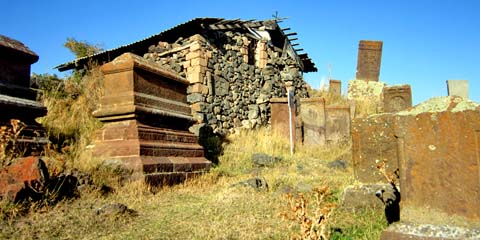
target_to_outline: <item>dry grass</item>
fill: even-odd
[[[98,67],[92,66],[90,70],[85,75],[75,74],[58,84],[58,81],[51,83],[44,83],[45,86],[41,86],[42,94],[42,101],[48,110],[48,114],[39,120],[46,129],[51,140],[54,144],[49,146],[46,152],[47,156],[54,158],[60,158],[65,163],[67,168],[74,168],[89,171],[97,167],[99,162],[91,158],[88,151],[85,151],[86,147],[90,144],[93,132],[101,127],[101,123],[91,115],[96,108],[103,91],[102,84],[103,80],[103,76]],[[57,87],[48,86],[57,83]]]
[[[81,199],[62,202],[55,206],[40,208],[23,217],[12,217],[0,222],[0,238],[27,239],[189,239],[287,239],[301,233],[301,225],[283,221],[280,214],[288,210],[288,202],[283,198],[287,192],[295,196],[300,193],[310,202],[314,202],[314,188],[328,185],[332,194],[323,201],[328,204],[340,204],[341,193],[346,186],[353,183],[352,170],[333,170],[327,167],[328,162],[341,158],[349,160],[350,144],[320,148],[298,148],[295,156],[290,156],[288,142],[276,136],[272,136],[267,128],[254,132],[245,132],[238,135],[230,136],[230,143],[224,146],[224,155],[220,157],[220,164],[208,174],[179,185],[163,188],[155,194],[150,193],[142,181],[131,182],[118,187],[116,193],[104,197],[95,191],[83,193]],[[331,239],[376,239],[386,225],[381,212],[370,211],[354,213],[337,208],[331,212],[330,219],[326,227],[331,233]],[[97,215],[95,210],[108,203],[122,203],[138,212],[138,216],[120,215]],[[255,167],[250,161],[251,153],[262,152],[284,158],[273,167],[261,168]],[[269,184],[269,190],[259,191],[252,188],[232,185],[255,176],[263,176]]]
[[[349,105],[348,101],[345,96],[335,94],[327,90],[321,89],[309,89],[309,96],[312,97],[320,97],[324,98],[327,105]]]

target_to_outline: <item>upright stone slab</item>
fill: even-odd
[[[26,128],[21,132],[18,142],[18,146],[24,147],[25,155],[35,154],[39,154],[43,145],[47,143],[43,128],[34,119],[46,115],[47,110],[41,103],[36,101],[36,92],[30,88],[30,66],[37,61],[39,57],[24,44],[16,40],[0,35],[0,107],[1,111],[0,116],[0,126],[10,126],[10,119],[17,119],[26,124]]]
[[[392,188],[385,178],[377,168],[377,164],[384,161],[387,172],[392,173],[398,168],[396,147],[397,145],[393,129],[394,125],[394,114],[380,114],[372,115],[366,118],[360,118],[352,119],[352,141],[353,143],[352,150],[354,177],[358,184],[345,189],[343,203],[346,207],[354,209],[369,208],[385,208],[384,204],[379,200],[375,194],[378,191],[385,191],[392,196]]]
[[[459,96],[465,98],[469,98],[469,84],[468,80],[447,80],[448,97],[449,96]]]
[[[356,79],[368,81],[379,81],[380,68],[381,64],[382,51],[383,41],[372,41],[362,40],[359,42],[358,57],[357,66]]]
[[[326,143],[335,143],[346,140],[350,138],[350,106],[332,105],[328,105],[325,107],[326,121],[325,125],[326,127]]]
[[[412,98],[410,85],[400,85],[394,86],[384,87],[383,92],[384,90],[384,98],[383,96],[384,103],[383,112],[396,112],[400,111],[405,110],[410,107],[412,107]]]
[[[185,79],[164,69],[158,64],[151,62],[131,53],[125,53],[109,63],[103,65],[101,69],[105,76],[105,95],[101,98],[99,109],[94,112],[95,116],[105,123],[103,128],[96,135],[94,155],[115,164],[119,164],[125,168],[144,176],[148,183],[153,184],[178,182],[186,178],[209,170],[210,162],[204,158],[204,150],[197,142],[197,137],[187,130],[195,121],[191,116],[191,111],[187,101],[186,93],[189,82]]]
[[[355,114],[351,118],[364,117],[372,114],[383,113],[383,90],[386,84],[382,82],[355,80],[349,81],[347,99],[353,101],[355,105]]]
[[[271,110],[271,124],[273,132],[284,138],[289,139],[290,137],[290,130],[289,113],[288,98],[270,98]],[[295,105],[293,111],[292,109],[293,115],[292,122],[292,126],[296,126],[296,113],[295,115],[296,110]],[[296,131],[293,131],[293,139],[296,139]]]
[[[389,172],[393,172],[398,168],[397,157],[397,144],[393,129],[394,127],[394,114],[378,114],[363,118],[353,119],[352,122],[353,162],[354,176],[357,181],[367,184],[387,183],[383,176],[378,170],[376,166],[381,161],[386,161],[386,170]]]
[[[335,96],[341,96],[341,81],[339,80],[334,80],[332,78],[329,82],[329,93],[330,93]]]
[[[431,99],[408,111],[399,112],[395,120],[395,134],[397,138],[398,153],[400,168],[401,200],[401,221],[390,226],[382,235],[382,239],[480,239],[480,105],[459,97],[441,97]]]
[[[300,117],[302,122],[303,144],[308,145],[318,145],[322,146],[325,145],[326,139],[326,128],[325,99],[317,97],[315,98],[304,98],[300,100]]]

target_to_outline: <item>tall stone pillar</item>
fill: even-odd
[[[358,57],[357,66],[356,79],[360,80],[371,81],[379,81],[380,68],[381,64],[382,51],[383,41],[372,41],[362,40],[359,42]]]

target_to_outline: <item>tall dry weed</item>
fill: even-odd
[[[291,239],[313,240],[322,239],[329,239],[329,235],[328,226],[330,217],[337,205],[334,203],[330,203],[325,200],[325,198],[331,195],[330,190],[328,186],[314,188],[313,193],[315,201],[311,201],[311,199],[301,193],[296,196],[292,194],[287,194],[286,199],[288,203],[287,210],[280,214],[281,218],[284,220],[292,222],[290,226],[300,225],[300,233],[296,233],[291,236]]]
[[[22,131],[26,126],[24,123],[17,119],[10,119],[10,126],[0,126],[0,168],[10,165],[14,160],[16,158],[23,156],[24,151],[23,147],[19,141],[20,135]]]
[[[93,117],[92,113],[95,109],[103,92],[103,76],[98,67],[92,67],[84,74],[74,74],[63,81],[55,88],[50,87],[42,90],[42,101],[48,110],[48,114],[39,120],[46,129],[53,144],[51,153],[58,152],[64,156],[69,167],[83,168],[88,167],[92,159],[86,148],[91,142],[93,132],[101,127],[101,123]]]

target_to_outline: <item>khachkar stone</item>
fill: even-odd
[[[410,110],[399,112],[395,118],[395,126],[394,130],[397,140],[397,149],[400,168],[401,204],[400,222],[391,225],[382,235],[382,239],[480,239],[480,139],[480,105],[464,98],[453,96],[433,98],[423,103]]]
[[[383,92],[384,97],[383,98],[384,103],[383,112],[396,112],[400,111],[405,110],[410,107],[412,107],[412,98],[410,85],[400,85],[394,86],[384,87]]]
[[[308,145],[325,145],[326,139],[326,127],[325,100],[324,98],[317,97],[313,98],[304,98],[300,99],[300,117],[302,128],[303,144]]]
[[[1,111],[0,116],[0,126],[10,126],[10,119],[16,119],[26,124],[26,128],[21,133],[17,145],[23,147],[26,155],[33,154],[39,154],[43,145],[48,141],[44,136],[44,130],[34,119],[45,115],[47,111],[45,107],[40,103],[36,101],[36,92],[30,88],[30,72],[31,64],[37,62],[39,57],[24,44],[16,40],[0,35],[0,107]]]
[[[372,81],[354,80],[349,81],[347,99],[351,101],[354,104],[355,108],[352,118],[365,117],[372,114],[382,113],[384,104],[383,99],[383,91],[386,83]]]
[[[459,96],[464,98],[468,98],[469,96],[469,84],[468,80],[447,80],[448,97],[449,96]]]
[[[354,174],[354,178],[359,184],[355,186],[348,187],[344,193],[344,203],[347,207],[354,208],[363,208],[368,207],[383,208],[384,206],[380,200],[374,195],[378,191],[385,191],[392,193],[392,188],[385,178],[377,168],[378,163],[385,163],[385,168],[389,173],[393,173],[398,169],[397,154],[397,144],[393,129],[394,125],[394,114],[388,113],[386,114],[380,114],[372,115],[366,118],[357,118],[352,120],[352,153]]]
[[[290,139],[290,130],[289,113],[288,98],[270,98],[271,112],[271,124],[273,132],[278,135],[286,139]],[[296,108],[294,104],[292,112],[293,112],[292,122],[292,126],[296,126]],[[297,131],[293,131],[294,136]]]
[[[329,82],[329,93],[333,94],[335,96],[341,96],[341,81],[339,80],[335,80],[331,79]]]
[[[325,109],[326,119],[326,124],[325,122],[326,130],[326,144],[335,144],[344,141],[348,141],[350,138],[350,106],[346,105],[326,105]]]
[[[109,63],[102,66],[101,70],[104,74],[105,95],[101,98],[99,109],[94,112],[95,116],[105,123],[103,128],[97,132],[94,155],[103,159],[116,163],[136,173],[142,173],[148,183],[155,184],[178,182],[187,178],[209,170],[210,162],[204,158],[204,150],[197,142],[197,137],[187,130],[196,120],[191,115],[190,107],[187,103],[187,89],[189,82],[176,74],[166,70],[157,64],[130,53],[125,53]]]
[[[368,81],[379,81],[380,68],[381,64],[382,49],[383,41],[372,41],[362,40],[359,42],[358,57],[357,66],[356,79]]]

